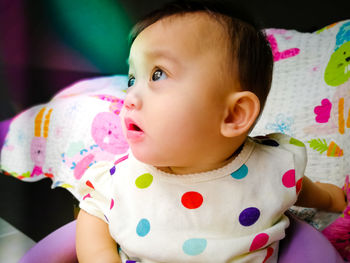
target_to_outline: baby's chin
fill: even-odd
[[[136,148],[131,147],[131,151],[133,155],[137,160],[141,162],[158,168],[159,167],[166,167],[168,166],[165,161],[162,157],[163,155],[158,154],[150,152],[152,151],[147,151],[139,149],[134,149]]]

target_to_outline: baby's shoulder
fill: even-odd
[[[306,155],[306,149],[305,144],[301,141],[291,136],[285,134],[279,133],[271,133],[273,134],[269,134],[262,136],[249,137],[251,141],[262,148],[266,149],[275,150],[280,151],[278,150],[283,150],[299,155]]]
[[[255,144],[254,151],[251,157],[252,163],[262,163],[267,166],[270,162],[275,166],[281,167],[288,166],[293,167],[301,178],[304,174],[307,162],[307,155],[306,148],[304,143],[291,136],[279,133],[275,133],[262,136],[258,136],[249,139]]]

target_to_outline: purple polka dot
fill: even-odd
[[[110,170],[110,174],[113,175],[114,174],[116,170],[115,166],[113,166]]]
[[[241,225],[246,226],[250,226],[254,224],[259,218],[260,216],[260,212],[258,208],[252,207],[250,207],[245,209],[240,213],[239,217],[239,221]]]

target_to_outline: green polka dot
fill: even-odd
[[[305,144],[302,142],[294,138],[291,138],[289,142],[290,144],[301,147],[305,147]]]
[[[153,176],[149,173],[144,173],[146,174],[143,174],[136,179],[135,183],[138,188],[143,189],[148,187],[152,184],[153,180]]]

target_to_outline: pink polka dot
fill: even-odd
[[[251,245],[249,250],[250,252],[261,248],[265,245],[267,244],[269,237],[266,233],[261,233],[257,235],[256,235]]]
[[[296,186],[295,185],[295,171],[296,170],[292,169],[288,171],[283,175],[282,180],[283,185],[288,188]]]
[[[198,208],[202,205],[203,201],[203,198],[201,194],[197,192],[193,192],[194,191],[190,192],[186,192],[185,194],[183,194],[181,201],[184,207],[188,208],[189,209],[194,209]]]

